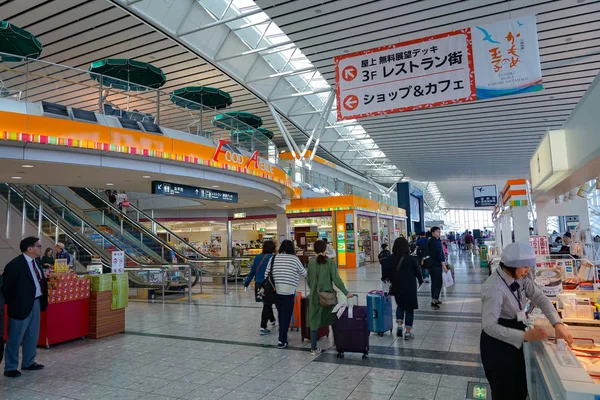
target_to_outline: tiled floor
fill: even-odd
[[[421,289],[414,327],[415,341],[405,341],[387,333],[383,337],[370,336],[370,357],[363,361],[360,354],[346,354],[345,359],[337,359],[332,336],[320,340],[320,347],[332,349],[315,359],[308,353],[309,343],[301,342],[299,333],[290,332],[290,349],[276,350],[276,335],[258,336],[260,305],[253,302],[252,292],[234,291],[227,296],[216,290],[194,296],[194,304],[190,305],[185,301],[173,300],[165,304],[132,302],[127,310],[127,333],[102,340],[77,341],[57,346],[49,350],[40,349],[37,361],[47,366],[42,372],[24,372],[20,379],[0,378],[0,399],[74,399],[87,400],[110,399],[291,399],[415,399],[445,400],[465,399],[468,381],[485,381],[478,354],[481,313],[479,292],[488,270],[480,270],[477,260],[465,255],[451,254],[451,260],[456,268],[456,286],[448,288],[441,311],[432,311],[429,305],[429,284]],[[366,292],[380,287],[379,265],[354,271],[340,270],[349,290],[360,295],[360,302],[364,304]]]

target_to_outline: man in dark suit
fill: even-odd
[[[22,343],[23,351],[21,369],[33,371],[40,370],[45,366],[35,363],[36,349],[39,335],[40,321],[40,311],[46,311],[48,302],[47,292],[47,283],[42,270],[36,260],[41,254],[41,245],[37,237],[27,237],[20,242],[20,249],[23,254],[15,258],[6,265],[3,274],[3,285],[2,289],[7,307],[8,319],[8,339],[5,352],[5,376],[13,378],[22,376],[18,370],[19,350]]]

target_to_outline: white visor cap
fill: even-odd
[[[505,266],[514,268],[525,267],[532,267],[536,265],[536,256],[533,247],[528,244],[521,242],[515,242],[506,246],[502,252],[501,261]]]

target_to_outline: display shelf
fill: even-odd
[[[95,339],[102,338],[125,332],[125,308],[112,310],[112,290],[108,291],[96,292],[91,293],[89,312],[89,337]]]

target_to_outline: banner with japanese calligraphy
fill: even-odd
[[[535,14],[487,25],[479,25],[472,28],[472,42],[475,71],[476,91],[477,99],[482,99],[538,91],[543,89]]]
[[[336,86],[338,120],[359,118],[475,100],[475,86],[470,41],[470,31],[466,29],[361,52],[342,56],[336,58]]]
[[[337,110],[338,120],[347,120],[433,107],[534,91],[543,89],[537,39],[536,18],[532,15],[498,23],[474,27],[415,40],[335,57]]]

